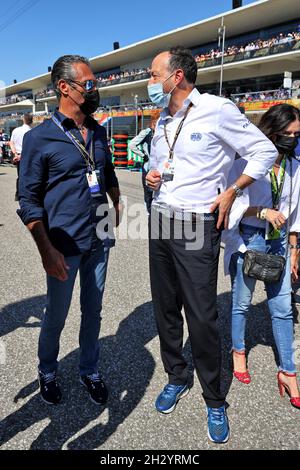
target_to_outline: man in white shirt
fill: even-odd
[[[190,51],[177,46],[156,56],[152,63],[148,92],[151,100],[164,109],[158,122],[152,143],[149,172],[146,178],[148,186],[155,191],[152,209],[149,240],[151,289],[157,325],[160,339],[162,362],[170,380],[156,400],[156,409],[164,414],[173,411],[178,400],[189,392],[188,366],[182,354],[183,336],[183,321],[181,310],[184,306],[191,344],[195,368],[203,390],[203,396],[207,406],[209,438],[215,443],[227,442],[229,435],[229,427],[225,407],[225,395],[220,389],[221,349],[217,327],[216,290],[221,228],[223,223],[227,228],[230,209],[236,197],[241,195],[243,189],[266,173],[278,156],[276,148],[238,109],[231,101],[208,94],[200,94],[195,87],[197,72],[197,65]],[[248,161],[243,173],[228,189],[227,178],[237,152]],[[186,237],[186,225],[197,236],[197,227],[201,228],[200,245],[191,246],[190,239]],[[180,239],[177,234],[184,224]]]
[[[23,125],[16,128],[12,131],[10,143],[9,142],[13,155],[13,162],[17,167],[17,173],[18,175],[16,183],[16,189],[15,200],[18,201],[18,190],[19,168],[20,162],[24,135],[31,130],[33,119],[31,114],[27,113],[23,115]]]

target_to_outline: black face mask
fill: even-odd
[[[276,140],[275,145],[277,149],[280,154],[293,154],[294,151],[298,144],[298,137],[292,137],[284,135],[277,135],[277,139]]]
[[[95,91],[86,92],[82,94],[83,98],[85,99],[84,103],[80,105],[80,108],[83,113],[83,114],[88,115],[92,114],[96,111],[100,104],[100,96],[98,90],[93,90]]]

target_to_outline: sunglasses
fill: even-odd
[[[85,91],[89,92],[90,91],[97,87],[97,80],[87,80],[83,82],[78,81],[74,80],[68,80],[68,82],[70,82],[75,83],[79,85],[85,89]]]

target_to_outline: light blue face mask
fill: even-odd
[[[148,85],[148,94],[150,101],[160,107],[167,107],[169,104],[173,90],[176,88],[176,84],[173,88],[169,93],[165,93],[163,89],[163,84],[175,73],[173,73],[165,79],[161,84],[161,82]]]

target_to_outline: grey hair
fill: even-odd
[[[88,59],[82,56],[76,55],[65,55],[58,58],[54,64],[52,69],[51,78],[52,84],[58,99],[60,99],[61,95],[60,91],[58,88],[58,83],[60,79],[69,80],[76,80],[76,74],[74,69],[73,64],[78,63],[83,63],[91,67],[90,63]]]

